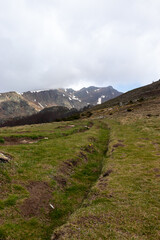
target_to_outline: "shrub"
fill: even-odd
[[[4,138],[0,137],[0,143],[4,143],[5,142]]]
[[[5,240],[6,239],[5,232],[1,227],[0,229],[0,240]]]

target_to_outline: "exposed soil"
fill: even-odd
[[[97,183],[97,188],[102,191],[105,189],[106,189],[107,185],[108,185],[108,181],[107,178],[103,177],[100,177]]]
[[[42,215],[42,213],[49,213],[49,212],[51,208],[49,204],[50,200],[52,197],[52,190],[48,184],[49,183],[44,182],[36,181],[38,182],[31,181],[26,187],[30,194],[30,196],[29,198],[24,200],[24,201],[20,207],[21,214],[25,217],[29,217],[38,216]]]
[[[115,148],[120,147],[125,147],[125,145],[120,142],[119,142],[115,144],[114,144],[112,149],[111,152],[114,152]]]
[[[33,131],[18,131],[16,132],[12,132],[12,134],[23,134],[28,133],[33,134]],[[53,131],[49,130],[44,130],[42,128],[40,132],[48,132],[46,133],[50,132],[48,133],[54,133],[56,131],[52,130]]]
[[[35,139],[34,139],[27,137],[21,137],[23,138],[17,137],[4,137],[4,143],[1,143],[1,145],[15,145],[26,144],[30,144],[37,143],[40,139],[44,139],[43,137],[39,137]]]
[[[70,175],[74,168],[75,167],[78,165],[78,161],[80,161],[80,159],[78,158],[74,159],[69,159],[63,162],[64,163],[60,166],[59,171],[64,174],[66,175]]]
[[[61,125],[61,126],[56,127],[56,129],[69,129],[75,127],[75,125],[64,125],[66,126]]]
[[[88,131],[90,128],[91,127],[85,126],[77,130],[78,133],[80,133]]]
[[[88,160],[87,155],[83,152],[82,151],[78,154],[78,158],[79,157],[84,160],[87,161]]]
[[[106,171],[103,175],[103,177],[106,177],[110,175],[110,174],[114,171],[110,169]]]
[[[121,143],[118,143],[113,145],[114,148],[121,147],[125,147],[125,145]]]

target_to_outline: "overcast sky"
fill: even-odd
[[[160,0],[0,0],[0,92],[15,90],[19,92],[30,90],[34,90],[67,87],[72,87],[76,89],[93,85],[101,87],[111,85],[115,88],[124,92],[133,88],[147,84],[160,79]]]

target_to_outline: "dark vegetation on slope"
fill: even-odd
[[[28,125],[33,124],[46,123],[63,120],[69,120],[78,119],[80,115],[80,113],[75,109],[71,109],[69,110],[68,108],[60,106],[58,106],[54,107],[46,108],[39,112],[30,116],[23,117],[10,119],[0,124],[1,127],[10,126]]]

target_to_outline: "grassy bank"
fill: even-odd
[[[110,135],[109,148],[103,163],[102,173],[95,185],[92,188],[88,196],[83,203],[81,207],[71,215],[67,223],[58,229],[54,234],[52,239],[74,239],[90,239],[94,240],[101,239],[119,240],[123,239],[142,240],[158,240],[160,236],[160,222],[159,213],[160,205],[159,201],[160,197],[160,169],[159,165],[160,143],[160,133],[159,118],[153,117],[151,118],[144,118],[140,120],[134,120],[129,118],[124,121],[124,119],[114,120],[106,120],[110,127]]]
[[[65,223],[70,215],[83,204],[89,193],[91,186],[95,183],[101,172],[104,153],[107,147],[108,135],[108,130],[105,125],[97,122],[85,121],[74,121],[76,122],[62,123],[44,124],[0,129],[1,138],[5,140],[0,145],[0,151],[9,155],[10,159],[8,163],[0,163],[0,190],[1,194],[0,207],[0,239],[7,240],[27,240],[50,239],[54,229]]]

